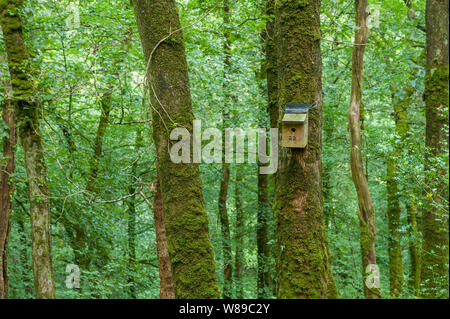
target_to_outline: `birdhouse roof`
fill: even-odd
[[[309,110],[310,106],[307,104],[287,104],[285,108],[285,113],[288,114],[305,114],[309,112]]]
[[[293,124],[304,123],[306,120],[307,115],[306,113],[302,113],[298,114],[291,113],[289,114],[285,114],[282,120],[283,123],[289,124]]]

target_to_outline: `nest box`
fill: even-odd
[[[282,146],[290,148],[305,148],[307,144],[308,140],[308,120],[309,104],[293,104],[291,105],[286,105],[285,112],[282,121]]]

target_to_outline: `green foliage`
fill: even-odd
[[[51,199],[52,219],[52,252],[57,298],[131,298],[129,276],[134,278],[137,298],[159,298],[159,281],[155,231],[152,211],[139,193],[133,196],[136,206],[136,264],[129,265],[127,199],[130,183],[152,201],[154,193],[147,185],[156,180],[155,149],[151,136],[150,108],[144,95],[144,60],[132,8],[124,1],[97,1],[79,0],[80,25],[70,29],[65,21],[72,15],[67,6],[74,1],[29,0],[21,13],[25,20],[27,42],[32,50],[32,75],[43,110],[41,124]],[[405,278],[411,273],[409,246],[411,234],[406,215],[407,204],[414,198],[420,227],[421,212],[434,202],[430,199],[436,191],[427,187],[426,179],[441,178],[448,189],[448,150],[431,160],[440,169],[425,171],[425,106],[422,98],[425,76],[424,59],[425,33],[416,26],[425,26],[425,0],[415,1],[415,19],[409,19],[404,1],[373,0],[370,9],[380,22],[372,21],[365,57],[363,159],[367,168],[369,185],[377,214],[377,262],[380,268],[382,296],[389,298],[389,276],[386,172],[387,158],[397,144],[402,143],[397,155],[399,200],[401,204],[400,234]],[[254,0],[231,1],[231,25],[223,25],[220,4],[215,1],[183,0],[178,3],[182,26],[190,26],[183,30],[189,71],[191,93],[195,117],[202,120],[202,127],[221,127],[222,105],[226,105],[232,127],[260,127],[267,102],[265,83],[260,74],[264,55],[262,35],[268,17],[263,14],[264,3]],[[357,200],[350,172],[347,120],[351,80],[351,60],[354,29],[353,1],[323,0],[321,11],[322,40],[323,80],[323,168],[325,224],[331,253],[333,275],[341,298],[363,298]],[[34,298],[31,258],[30,221],[23,150],[18,146],[12,225],[9,244],[10,298]],[[257,273],[256,218],[258,209],[257,194],[257,168],[255,164],[232,164],[232,182],[237,169],[244,172],[241,195],[244,209],[243,282],[245,298],[257,298]],[[223,286],[222,251],[217,203],[221,174],[221,164],[201,164],[200,168],[212,242],[215,254],[219,284]],[[81,273],[81,290],[66,288],[66,265],[74,263],[73,234],[66,221],[87,227],[89,248],[82,252],[92,257],[91,265]],[[111,100],[112,109],[103,141],[103,151],[99,161],[96,193],[86,192],[86,186],[93,152],[93,145],[101,112],[100,105],[101,94],[111,83],[114,87]],[[413,90],[407,112],[410,125],[409,135],[402,142],[395,131],[394,104],[405,97],[407,86]],[[9,78],[3,39],[0,35],[0,106],[6,98],[3,93]],[[231,68],[224,79],[223,33],[226,29],[231,34]],[[233,196],[228,196],[227,206],[231,225],[232,251],[235,252],[235,204]],[[415,298],[415,292],[405,279],[401,298]],[[126,53],[121,44],[129,30],[133,30],[130,47]],[[142,131],[143,147],[135,151],[136,130]],[[0,138],[8,136],[3,121],[0,121]],[[433,292],[437,296],[448,296],[448,290]],[[273,183],[269,183],[269,199],[273,199]],[[234,183],[230,182],[229,194],[234,194]],[[266,264],[274,268],[274,256]],[[131,173],[134,162],[137,166],[136,174]],[[106,247],[107,257],[102,256],[102,247]],[[227,96],[233,96],[232,101],[225,101]],[[448,284],[448,277],[439,279]],[[448,217],[448,204],[444,208]]]

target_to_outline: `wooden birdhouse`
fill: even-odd
[[[293,104],[291,105],[286,105],[284,116],[282,120],[282,146],[290,148],[305,148],[308,142],[308,119],[309,105],[305,104]]]

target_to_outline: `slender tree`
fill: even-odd
[[[6,98],[3,107],[3,120],[7,128],[7,134],[3,139],[3,158],[5,159],[5,163],[0,166],[0,252],[0,299],[8,298],[8,253],[7,249],[10,227],[10,212],[12,209],[12,200],[14,189],[14,184],[12,176],[15,170],[15,150],[17,141],[16,124],[16,119],[14,105],[10,103],[8,96],[10,93],[9,85],[6,85],[5,96]]]
[[[28,49],[24,40],[23,24],[20,14],[24,0],[0,0],[0,19],[7,55],[13,93],[11,101],[15,108],[17,116],[17,120],[20,124],[19,129],[19,134],[24,153],[30,204],[31,220],[32,255],[35,292],[37,298],[55,298],[55,285],[53,279],[51,248],[50,213],[50,207],[46,168],[43,151],[41,134],[39,124],[41,110],[35,93],[35,89],[31,73],[31,61]]]
[[[307,147],[303,149],[287,148],[279,148],[279,167],[276,179],[275,201],[274,206],[276,230],[279,248],[277,264],[277,298],[337,298],[337,291],[331,271],[328,244],[323,219],[322,182],[321,178],[322,166],[322,87],[321,74],[322,68],[320,42],[320,0],[296,0],[292,1],[275,1],[278,57],[277,62],[279,84],[278,88],[279,92],[278,105],[282,107],[288,104],[306,103],[312,104],[317,100],[317,106],[309,111],[309,138]]]
[[[127,231],[128,239],[128,268],[130,272],[128,280],[130,287],[130,294],[132,298],[136,298],[136,284],[135,280],[136,262],[136,221],[137,217],[136,204],[136,186],[138,166],[138,160],[135,160],[131,166],[130,179],[128,187],[128,194],[131,196],[124,201],[127,207],[128,227]],[[143,145],[142,144],[142,137],[141,130],[137,128],[136,133],[135,144],[134,148],[136,153],[138,154]]]
[[[400,143],[396,143],[388,156],[387,163],[387,173],[386,177],[387,187],[387,209],[389,236],[388,241],[389,269],[390,295],[393,299],[401,296],[403,285],[403,274],[402,251],[400,239],[401,239],[400,231],[401,225],[400,219],[402,211],[400,205],[400,193],[398,183],[399,175],[398,159],[400,155]],[[395,133],[399,136],[404,136],[408,129],[407,114],[407,109],[394,99],[394,117],[396,125]]]
[[[257,226],[257,250],[258,254],[257,258],[258,268],[257,286],[259,298],[268,298],[272,296],[275,287],[274,280],[275,276],[274,272],[275,270],[271,262],[271,257],[273,257],[273,246],[269,242],[273,235],[273,211],[271,205],[272,200],[269,197],[269,183],[274,183],[274,175],[259,174],[259,168],[265,164],[258,163],[258,203]],[[279,114],[278,107],[278,94],[277,87],[278,83],[277,72],[277,55],[275,39],[274,22],[274,0],[269,0],[266,4],[265,12],[269,17],[266,23],[266,27],[262,34],[264,40],[265,60],[262,64],[262,72],[261,77],[264,76],[267,82],[267,91],[263,94],[267,95],[267,106],[260,116],[260,127],[265,127],[267,122],[266,118],[269,117],[270,127],[274,128],[278,127],[278,118]]]
[[[175,0],[132,0],[147,67],[147,81],[151,96],[153,123],[153,137],[156,147],[160,177],[164,219],[166,228],[168,248],[172,269],[173,280],[176,298],[216,298],[220,297],[215,270],[214,254],[209,236],[209,225],[203,196],[201,179],[198,164],[192,163],[184,163],[176,164],[171,161],[169,151],[170,144],[169,135],[169,128],[175,126],[183,127],[192,132],[194,117],[192,107],[183,36]]]
[[[224,299],[232,298],[233,286],[233,274],[232,255],[231,238],[230,225],[227,207],[227,202],[230,174],[230,165],[225,160],[225,149],[223,149],[223,155],[222,174],[218,202],[219,219],[221,228],[222,238],[223,267],[224,275],[224,284],[222,294]],[[231,54],[230,27],[230,6],[228,0],[223,0],[223,22],[225,26],[223,49],[225,55],[224,64],[224,79],[226,79],[231,65]],[[228,91],[229,89],[225,80],[222,85],[225,95],[225,103],[222,110],[222,116],[223,130],[227,127],[230,117],[228,109],[228,101],[231,97]],[[226,134],[223,132],[223,142],[225,142]]]
[[[234,195],[236,211],[235,232],[234,240],[235,246],[235,274],[235,287],[236,293],[235,297],[238,299],[244,299],[243,273],[243,267],[245,262],[244,255],[245,222],[245,216],[243,204],[243,196],[242,192],[243,184],[243,170],[239,168],[236,169],[235,186],[235,193]]]
[[[357,193],[359,209],[358,215],[360,223],[360,238],[364,292],[365,297],[370,299],[375,298],[380,298],[380,290],[377,284],[372,285],[367,283],[368,275],[368,268],[371,264],[376,267],[375,242],[376,238],[375,219],[375,212],[370,194],[367,179],[365,175],[361,157],[361,128],[360,119],[362,104],[363,64],[364,53],[368,35],[368,30],[367,21],[368,17],[367,0],[355,0],[356,20],[357,29],[355,33],[355,42],[353,47],[352,70],[352,78],[351,101],[348,117],[351,148],[350,156],[352,176]]]
[[[422,296],[428,298],[448,297],[449,230],[448,225],[448,179],[445,170],[449,168],[442,167],[438,158],[448,152],[448,133],[443,129],[448,124],[449,100],[449,43],[449,0],[426,0],[426,73],[424,98],[426,106],[426,145],[427,149],[426,158],[426,183],[428,196],[431,200],[423,213],[422,222],[423,239],[421,277],[422,283]]]

